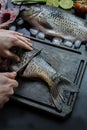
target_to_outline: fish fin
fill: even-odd
[[[71,92],[78,93],[79,92],[78,88],[75,83],[74,83],[64,76],[62,75],[56,75],[55,77],[54,75],[54,80],[55,84],[60,86],[64,88],[63,89],[68,91]]]
[[[54,104],[56,108],[56,109],[58,112],[62,112],[62,106],[61,101],[60,103],[58,96],[56,99],[52,96],[51,96]]]
[[[59,76],[61,77],[59,77],[61,81],[64,86],[64,90],[68,91],[72,93],[79,93],[79,89],[76,84],[71,81],[67,78],[61,75]]]
[[[62,106],[59,101],[59,93],[57,88],[56,87],[52,87],[50,90],[50,94],[54,105],[56,109],[58,112],[62,112]],[[63,98],[63,100],[64,100],[64,99]]]
[[[53,29],[51,25],[45,20],[47,19],[39,19],[39,21],[40,25],[41,25],[47,29]]]
[[[58,112],[62,112],[62,103],[66,104],[65,103],[65,100],[61,93],[61,89],[63,91],[67,91],[71,93],[78,93],[79,91],[76,85],[67,78],[64,76],[56,74],[56,75],[53,76],[53,81],[55,85],[55,86],[50,88],[50,91],[53,102]]]

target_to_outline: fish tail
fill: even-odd
[[[59,97],[58,99],[59,95],[59,93],[57,88],[56,87],[52,87],[50,90],[50,94],[54,105],[56,109],[58,112],[62,112],[62,107],[59,101]]]
[[[77,86],[71,81],[67,78],[61,75],[56,74],[56,75],[53,76],[54,87],[53,85],[50,89],[51,96],[54,104],[57,110],[60,112],[62,111],[62,106],[61,102],[65,103],[65,100],[63,96],[62,95],[61,91],[64,92],[62,91],[67,91],[71,93],[78,93],[79,91]]]
[[[68,92],[73,92],[78,93],[79,91],[79,90],[76,84],[71,81],[66,77],[61,74],[59,74],[61,75],[57,74],[53,76],[53,80],[56,86],[57,87],[61,87],[65,90],[70,91]]]

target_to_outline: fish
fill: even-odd
[[[52,100],[55,107],[58,112],[61,112],[63,108],[62,107],[60,103],[59,104],[60,100],[64,103],[65,102],[63,97],[62,94],[59,93],[58,89],[60,86],[60,90],[62,88],[67,91],[74,93],[77,93],[78,91],[76,85],[77,84],[75,84],[67,79],[67,78],[63,76],[56,72],[56,71],[45,59],[41,54],[42,51],[34,48],[32,51],[18,51],[20,55],[20,62],[16,63],[16,62],[11,63],[10,68],[9,66],[10,71],[14,71],[19,72],[18,75],[19,77],[23,77],[29,79],[36,79],[34,80],[40,79],[44,81],[47,84]],[[22,71],[20,73],[20,70],[22,67]],[[25,64],[24,70],[22,66],[24,66]],[[26,65],[27,63],[27,67]]]
[[[15,7],[14,8],[10,8],[3,10],[4,11],[0,13],[0,29],[3,28],[7,28],[5,27],[9,26],[9,24],[10,24],[15,21],[15,20],[19,13],[19,8]]]
[[[76,40],[81,40],[81,42],[83,42],[87,41],[87,26],[86,21],[81,18],[78,17],[73,14],[71,14],[68,12],[67,12],[60,8],[56,7],[49,6],[45,5],[32,5],[30,6],[26,8],[24,8],[26,9],[20,12],[22,13],[20,13],[23,20],[24,20],[32,26],[42,32],[48,37],[51,38],[55,37],[58,38],[62,38],[64,40],[69,40],[73,42]]]
[[[7,0],[0,0],[0,13],[5,10],[7,2]]]

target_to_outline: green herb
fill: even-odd
[[[46,0],[11,0],[12,3],[19,4],[23,3],[23,4],[36,3],[46,3]]]

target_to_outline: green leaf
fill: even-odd
[[[20,4],[23,3],[23,4],[36,3],[46,3],[46,0],[12,0],[10,1],[16,4]]]

